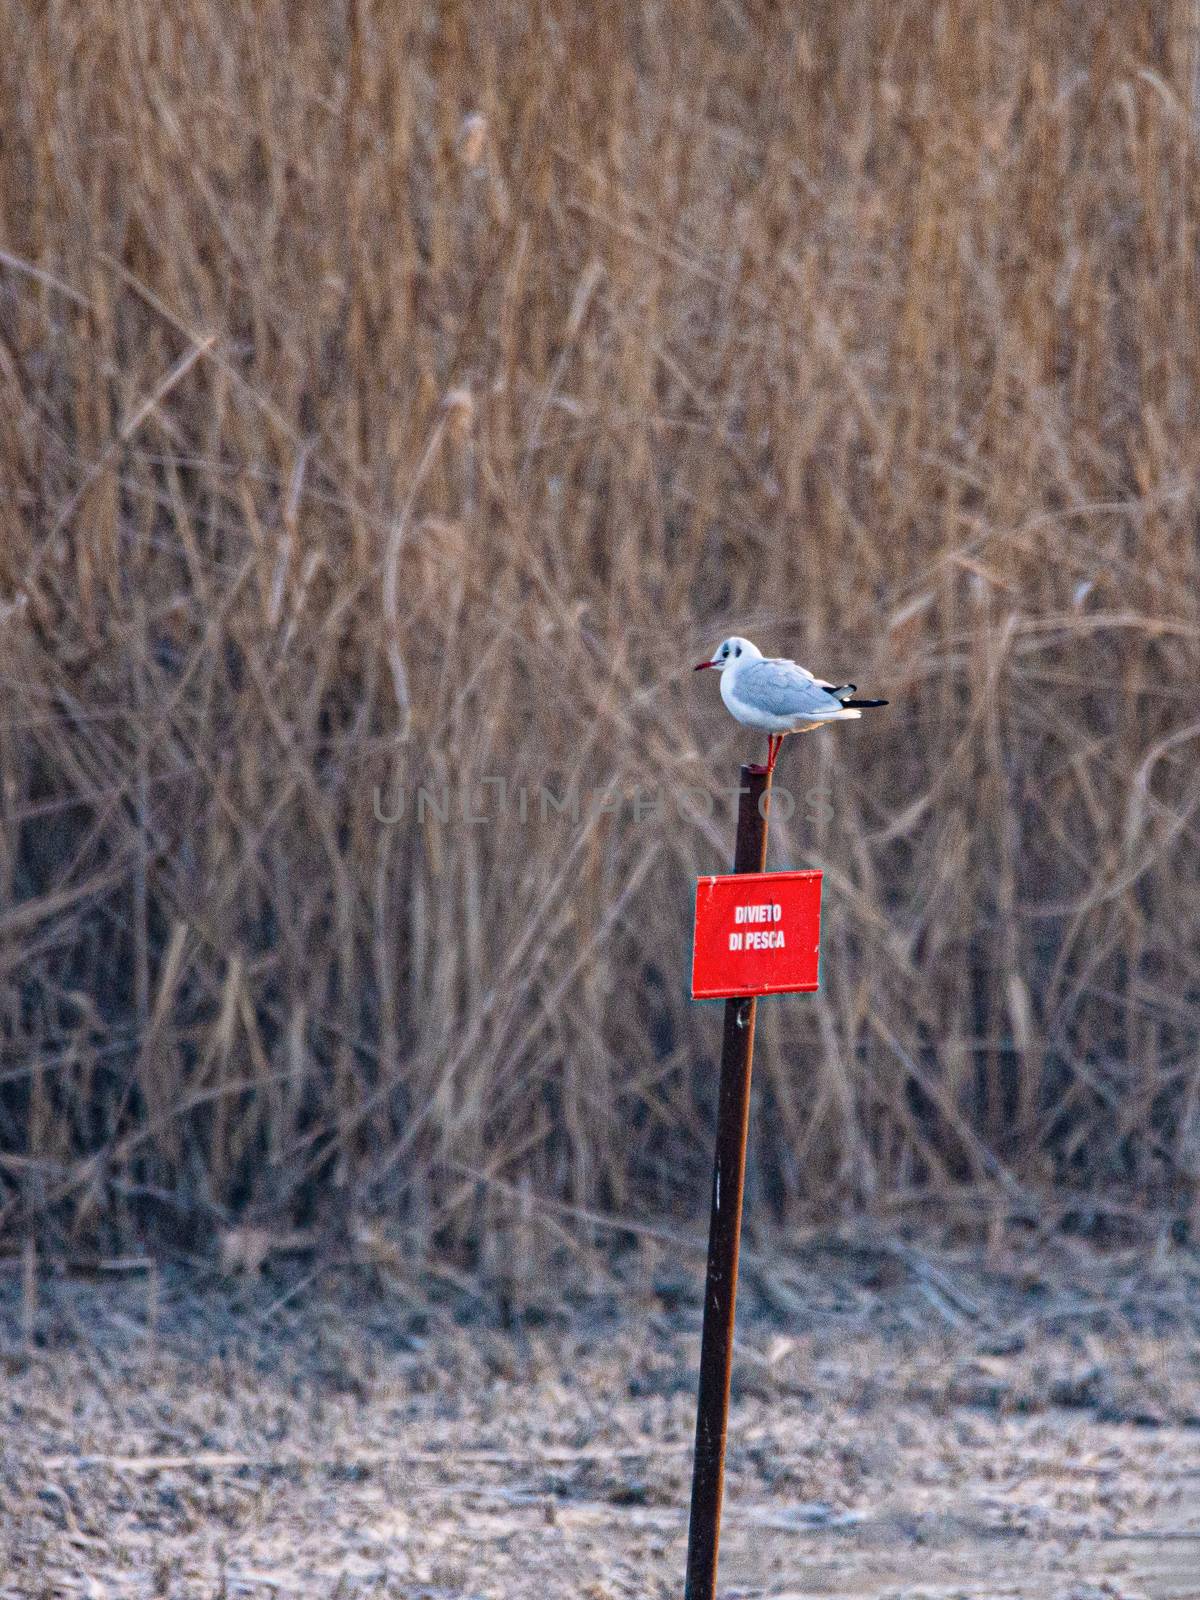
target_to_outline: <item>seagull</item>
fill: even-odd
[[[769,733],[769,760],[765,772],[772,772],[785,736],[790,733],[807,731],[828,722],[860,718],[863,709],[887,705],[886,699],[854,699],[856,684],[835,685],[818,677],[788,658],[766,658],[750,640],[733,635],[722,642],[713,658],[699,662],[694,670],[714,669],[721,674],[720,694],[728,710],[739,722]]]

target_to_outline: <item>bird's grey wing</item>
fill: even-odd
[[[817,677],[807,669],[788,658],[766,658],[770,664],[788,668],[797,673],[803,678],[825,689],[831,689],[836,686],[829,680],[825,680]]]
[[[739,694],[768,714],[780,716],[826,712],[837,708],[838,702],[804,669],[791,661],[765,659],[742,670]]]

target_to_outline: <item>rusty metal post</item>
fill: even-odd
[[[703,1319],[694,1462],[684,1600],[714,1600],[722,1500],[751,1079],[756,1003],[755,998],[726,1000]],[[759,767],[741,766],[734,873],[764,871],[771,775]]]

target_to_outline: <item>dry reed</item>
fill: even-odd
[[[686,666],[730,630],[890,696],[889,713],[788,747],[778,773],[798,807],[774,823],[772,861],[827,871],[822,995],[761,1008],[750,1210],[779,1220],[979,1191],[1032,1210],[1051,1184],[1189,1207],[1200,1175],[1197,416],[1198,25],[1193,4],[1048,5],[1022,0],[651,7],[336,4],[26,6],[0,0],[0,527],[0,1238],[35,1222],[62,1243],[194,1238],[231,1225],[386,1227],[412,1248],[470,1246],[517,1278],[532,1259],[535,1218],[695,1211],[709,1157],[717,1016],[686,999],[691,882],[729,862],[727,790],[753,746]],[[539,797],[624,795],[575,819]],[[636,784],[663,802],[637,815]]]

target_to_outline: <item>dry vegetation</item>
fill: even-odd
[[[827,871],[822,994],[762,1007],[749,1205],[760,1218],[974,1195],[1010,1214],[1046,1213],[1048,1189],[1186,1213],[1200,1177],[1197,418],[1197,43],[1193,5],[857,0],[815,5],[534,6],[25,4],[0,0],[0,683],[0,1238],[38,1224],[60,1250],[206,1238],[238,1217],[268,1228],[330,1224],[419,1256],[435,1239],[521,1278],[561,1208],[642,1217],[696,1204],[708,1163],[718,1017],[685,995],[692,878],[728,865],[730,811],[704,805],[755,749],[686,666],[731,629],[891,696],[887,714],[791,745],[777,775],[800,803],[773,825],[773,861]],[[658,786],[665,812],[540,813],[538,784],[557,793]],[[451,809],[415,808],[418,783]],[[494,816],[465,823],[464,793]]]

